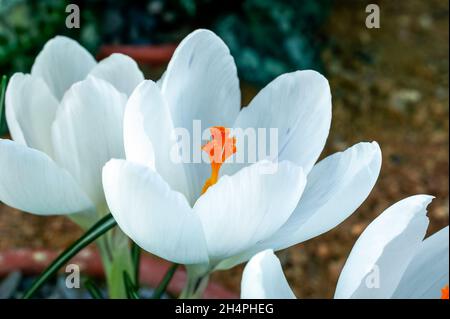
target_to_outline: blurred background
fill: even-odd
[[[255,0],[233,1],[208,0],[82,1],[47,0],[0,0],[0,74],[10,75],[16,72],[29,72],[36,55],[48,39],[58,34],[67,35],[77,40],[100,59],[114,52],[128,52],[138,61],[147,78],[158,79],[178,42],[191,31],[199,27],[212,29],[227,43],[236,61],[243,92],[243,105],[247,104],[260,89],[278,75],[300,69],[315,69],[324,74],[330,82],[333,99],[333,118],[331,131],[323,157],[346,148],[360,141],[378,141],[383,151],[383,164],[380,178],[368,199],[348,220],[330,232],[280,253],[286,276],[299,298],[332,297],[339,273],[356,239],[370,222],[391,204],[409,195],[425,193],[437,196],[430,208],[430,234],[448,224],[449,214],[449,119],[449,4],[447,0],[374,1],[352,0]],[[23,248],[45,248],[60,249],[66,247],[83,232],[64,217],[39,217],[17,211],[0,203],[0,251]],[[242,267],[237,267],[230,271],[215,273],[213,280],[234,291],[239,292]],[[81,29],[65,28],[66,6],[70,3],[78,3],[81,14]],[[381,10],[380,29],[366,29],[366,5],[376,2]],[[0,134],[7,136],[6,123],[0,123]]]

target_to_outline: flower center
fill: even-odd
[[[236,153],[236,138],[229,136],[230,132],[229,128],[216,126],[210,128],[211,136],[211,140],[203,146],[202,145],[202,150],[206,152],[210,158],[212,171],[209,179],[207,179],[202,189],[201,194],[204,194],[210,186],[214,185],[217,181],[219,177],[219,171],[221,167],[223,162],[235,153]]]

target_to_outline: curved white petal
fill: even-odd
[[[186,129],[191,135],[194,140],[191,151],[201,155],[201,137],[202,131],[213,126],[231,127],[240,110],[240,90],[236,67],[228,48],[222,40],[212,32],[207,30],[197,30],[188,35],[180,44],[174,54],[162,79],[161,90],[169,107],[175,128]],[[186,165],[187,180],[191,183],[189,187],[196,192],[196,198],[200,195],[203,184],[209,175],[209,167],[206,163],[194,164]],[[198,132],[194,132],[193,123],[195,119],[201,126]],[[191,162],[195,162],[194,158]]]
[[[176,150],[176,141],[174,136],[174,128],[168,107],[156,84],[152,81],[147,80],[139,85],[130,97],[125,108],[124,123],[124,142],[126,157],[129,160],[154,168],[174,190],[182,193],[193,203],[194,199],[192,194],[188,188],[184,168],[182,163],[176,163],[171,154]]]
[[[265,250],[252,257],[244,269],[241,284],[241,299],[294,299],[296,298],[289,285],[283,272],[280,262],[273,252],[272,250]]]
[[[6,118],[11,135],[15,141],[44,152],[52,157],[53,150],[51,138],[51,125],[54,119],[56,110],[58,106],[58,102],[51,93],[45,83],[41,78],[37,78],[20,73],[16,73],[11,78],[8,84],[5,100],[6,108]]]
[[[102,188],[101,175],[102,166],[111,158],[124,158],[123,141],[123,113],[126,102],[126,96],[118,91],[110,84],[103,80],[90,76],[85,80],[74,84],[64,97],[57,112],[56,119],[53,125],[52,132],[56,160],[72,174],[97,206],[104,204],[104,196]]]
[[[209,188],[198,200],[194,206],[195,211],[201,219],[205,233],[210,259],[218,261],[244,251],[258,242],[267,238],[282,226],[289,217],[296,206],[301,196],[306,183],[306,178],[301,168],[287,161],[276,164],[263,161],[244,168],[233,176],[224,176],[214,185]]]
[[[227,46],[219,37],[209,30],[196,30],[186,37],[177,48],[162,79],[161,91],[166,98],[176,127],[192,128],[192,120],[201,120],[204,128],[220,125],[220,126],[231,127],[240,110],[240,92],[236,66]]]
[[[164,81],[164,79],[166,72],[164,71],[160,78],[155,82],[157,86],[157,87],[161,89],[163,81]]]
[[[64,94],[70,87],[74,83],[84,79],[96,64],[95,60],[89,52],[81,46],[75,40],[62,36],[56,36],[47,42],[36,58],[32,68],[31,74],[35,77],[40,77],[44,79],[52,93],[60,101]]]
[[[93,68],[89,74],[107,81],[113,85],[119,91],[129,96],[137,86],[140,83],[145,79],[137,64],[131,57],[119,53],[115,53],[101,61]]]
[[[449,284],[449,227],[447,226],[423,241],[411,262],[405,272],[400,282],[393,295],[393,298],[412,299],[439,299],[441,296],[441,289]]]
[[[369,225],[358,239],[353,248],[339,277],[335,294],[335,298],[390,298],[398,285],[402,276],[424,238],[429,221],[426,215],[428,205],[432,200],[433,196],[423,195],[415,195],[400,201],[388,208]]]
[[[331,121],[331,96],[330,89],[327,79],[320,74],[314,71],[307,70],[284,74],[274,80],[259,92],[247,107],[242,110],[233,126],[237,135],[237,154],[229,160],[239,164],[225,165],[222,174],[232,174],[244,166],[248,165],[248,161],[266,159],[289,160],[304,168],[306,175],[310,171],[323,149],[328,135]],[[259,129],[265,129],[265,136],[260,136],[259,131],[255,131],[256,142],[249,142],[254,137],[241,138],[248,128]],[[269,141],[272,139],[277,142],[277,145]]]
[[[136,163],[122,160],[110,160],[103,169],[103,184],[107,201],[113,215],[121,229],[134,241],[141,247],[147,251],[170,261],[185,264],[208,263],[207,250],[202,228],[199,218],[194,213],[183,195],[170,189],[169,185],[152,169]]]
[[[125,107],[123,128],[124,132],[124,148],[127,160],[151,167],[155,170],[155,153],[153,144],[146,132],[145,119],[152,120],[159,124],[162,122],[165,126],[169,125],[170,115],[166,116],[168,112],[160,93],[154,90],[150,80],[144,80],[134,91],[129,98]],[[159,112],[159,115],[153,116],[152,111]],[[161,145],[164,141],[157,141]],[[161,133],[167,133],[166,131]],[[153,129],[153,127],[148,128]]]
[[[246,261],[257,252],[269,248],[276,250],[284,249],[319,235],[335,227],[353,213],[366,198],[375,184],[381,168],[381,152],[377,143],[359,143],[342,152],[336,153],[316,164],[308,176],[307,184],[297,207],[283,226],[268,239],[259,243],[247,252],[224,261],[219,265],[219,269],[227,269]]]
[[[42,215],[50,215],[67,214],[89,210],[92,208],[92,204],[88,198],[79,187],[69,173],[57,166],[46,154],[9,140],[0,139],[0,200],[8,205],[27,212]]]
[[[379,145],[374,141],[373,143],[359,143],[342,152],[336,153],[326,158],[315,166],[308,176],[308,182],[303,195],[295,211],[287,222],[273,238],[275,250],[282,249],[320,235],[337,226],[355,211],[367,197],[373,188],[380,173],[382,157]]]

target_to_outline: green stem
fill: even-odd
[[[97,244],[100,250],[105,272],[105,277],[107,284],[109,297],[113,299],[123,299],[128,297],[127,290],[123,278],[123,273],[125,272],[129,274],[130,278],[135,278],[135,271],[130,250],[128,237],[119,229],[115,229],[115,233],[110,233],[98,240]]]
[[[0,82],[0,131],[2,131],[3,127],[3,121],[4,107],[5,95],[7,83],[7,76],[5,75],[3,75]]]
[[[111,229],[116,225],[116,222],[110,213],[100,220],[93,226],[81,237],[75,242],[56,258],[36,280],[32,285],[25,293],[23,297],[25,299],[31,298],[34,294],[45,282],[56,274],[58,270],[80,251],[85,247],[91,243]]]
[[[100,290],[95,284],[92,280],[89,279],[85,281],[85,287],[88,291],[94,300],[95,299],[104,299]]]
[[[139,287],[140,264],[141,250],[139,246],[135,243],[133,241],[132,245],[131,254],[132,262],[133,264],[135,277],[134,278],[134,283],[136,287]]]
[[[155,290],[152,296],[152,299],[160,299],[163,294],[166,290],[179,265],[180,264],[173,264],[168,270],[158,286]]]
[[[123,273],[123,279],[126,290],[127,298],[130,299],[140,299],[138,293],[138,289],[134,284],[128,273],[125,270]]]
[[[202,276],[198,276],[193,274],[189,272],[189,268],[188,271],[188,279],[186,285],[183,290],[179,297],[181,299],[197,299],[202,298],[204,291],[206,288],[208,284],[209,280],[209,274],[206,274]]]

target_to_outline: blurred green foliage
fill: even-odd
[[[2,75],[0,79],[0,132],[3,128],[4,121],[3,120],[5,112],[4,105],[5,98],[5,94],[7,82],[7,77],[6,75]]]
[[[95,17],[89,9],[81,15],[82,23],[85,27],[78,29],[68,29],[65,25],[65,20],[67,16],[65,9],[68,4],[77,1],[63,0],[0,0],[0,70],[2,74],[10,75],[15,72],[29,72],[34,59],[47,40],[59,34],[67,35],[78,40],[91,51],[95,50],[101,39],[95,34]]]
[[[10,76],[12,72],[29,71],[34,58],[46,41],[57,34],[65,34],[75,38],[93,53],[100,43],[150,44],[178,41],[193,29],[201,27],[211,28],[217,32],[229,46],[236,60],[242,77],[252,82],[265,83],[282,73],[298,69],[311,68],[320,69],[319,49],[323,43],[320,28],[328,14],[331,0],[246,0],[242,1],[228,0],[139,0],[135,1],[115,0],[83,0],[79,1],[59,0],[0,0],[0,71]],[[69,29],[65,27],[66,5],[72,2],[78,3],[81,9],[82,27],[78,29]]]
[[[198,28],[210,28],[220,35],[230,48],[238,67],[241,78],[257,84],[265,84],[282,73],[300,69],[312,69],[321,70],[320,51],[324,41],[321,28],[330,11],[332,0],[179,0],[166,1],[160,0],[138,0],[133,2],[122,0],[105,0],[100,2],[92,0],[83,0],[83,6],[97,13],[97,32],[104,42],[113,43],[142,44],[150,44],[179,41],[192,30]]]
[[[121,0],[0,0],[0,74],[10,75],[15,72],[29,72],[35,57],[47,40],[58,34],[67,35],[77,40],[94,54],[100,44],[154,44],[180,41],[183,37],[196,28],[208,28],[214,30],[228,45],[236,61],[240,78],[263,86],[280,74],[300,69],[312,69],[321,70],[320,51],[324,41],[320,28],[328,15],[332,0],[148,0],[125,1]],[[79,5],[81,13],[81,29],[69,29],[65,28],[66,6],[71,2]]]
[[[283,73],[301,69],[313,69],[321,71],[320,52],[323,43],[320,28],[327,16],[330,6],[330,0],[305,0],[301,1],[291,0],[276,1],[272,0],[245,0],[242,5],[241,10],[221,17],[214,25],[216,31],[228,45],[236,61],[241,77],[249,81],[265,84],[277,76]]]
[[[28,72],[30,68],[35,56],[45,42],[56,33],[56,29],[61,29],[60,25],[64,26],[65,16],[65,1],[35,1],[13,0],[0,0],[0,67],[1,73],[10,75],[14,72]]]

